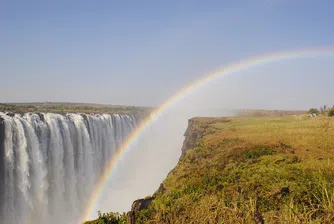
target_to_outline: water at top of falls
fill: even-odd
[[[64,115],[49,113],[32,113],[9,115],[0,111],[0,129],[4,129],[2,137],[4,140],[2,146],[4,155],[0,165],[0,171],[4,178],[4,184],[1,188],[0,206],[1,210],[1,223],[15,224],[20,223],[77,223],[83,211],[86,201],[106,164],[115,153],[128,134],[136,127],[138,120],[134,115],[111,114],[94,115],[68,114]]]

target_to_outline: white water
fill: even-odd
[[[36,224],[49,223],[78,223],[88,198],[92,191],[105,165],[115,153],[117,148],[137,125],[137,119],[132,115],[86,115],[72,114],[62,115],[49,113],[43,114],[29,114],[10,116],[0,112],[0,129],[4,130],[0,147],[3,152],[3,159],[0,164],[1,168],[0,172],[3,177],[3,184],[0,188],[2,193],[0,202],[1,210],[0,223],[12,224],[23,223],[32,223]]]

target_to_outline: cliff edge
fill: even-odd
[[[133,224],[148,223],[152,224],[169,223],[307,223],[334,223],[334,122],[333,118],[321,116],[314,118],[309,118],[304,114],[294,116],[264,117],[206,118],[194,118],[189,120],[181,155],[179,162],[173,170],[169,173],[156,192],[151,196],[134,201],[130,212],[116,217],[120,221],[100,223],[127,223]],[[105,220],[114,220],[115,214],[111,213],[105,216]],[[98,223],[103,219],[97,219],[94,223]]]
[[[135,201],[132,206],[132,210],[127,214],[127,223],[254,223],[334,223],[334,194],[332,190],[334,186],[334,140],[331,136],[334,127],[332,118],[322,117],[311,119],[301,115],[295,116],[256,118],[258,117],[228,118],[194,118],[189,120],[181,155],[179,163],[168,175],[159,188],[152,196]]]

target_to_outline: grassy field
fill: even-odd
[[[249,118],[193,118],[194,129],[205,134],[193,148],[189,149],[172,172],[167,177],[158,191],[152,196],[156,197],[148,208],[135,213],[136,223],[264,223],[334,223],[334,119],[323,116],[308,118],[306,114],[297,116]]]
[[[148,114],[153,108],[132,106],[114,105],[93,104],[79,103],[53,103],[47,102],[45,103],[27,103],[5,104],[0,104],[0,111],[7,111],[23,113],[28,112],[39,112],[62,113],[114,113],[129,114],[140,113],[144,115]]]
[[[307,113],[305,112],[307,111],[299,110],[268,110],[254,109],[248,110],[250,109],[243,109],[245,110],[237,109],[239,110],[235,110],[236,116],[241,117],[277,117],[282,116],[299,115]]]

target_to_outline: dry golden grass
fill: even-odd
[[[157,194],[155,199],[149,208],[138,213],[136,217],[138,223],[251,223],[263,221],[267,223],[334,223],[334,119],[323,116],[312,118],[302,115],[297,116],[271,117],[210,118],[193,118],[195,129],[206,129],[201,131],[206,134],[197,144],[194,148],[188,150],[177,166],[164,181],[167,190],[163,193]]]

